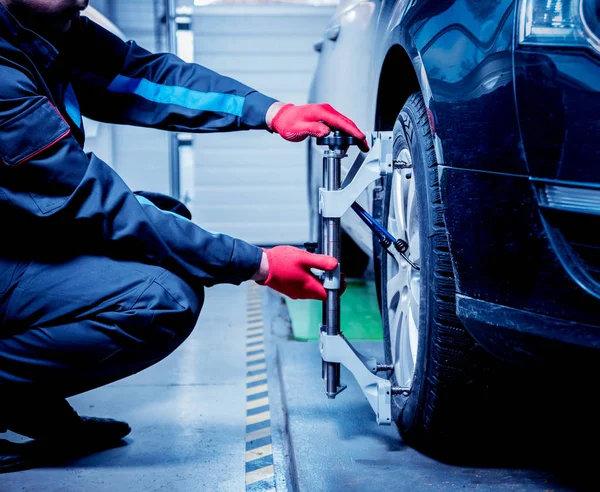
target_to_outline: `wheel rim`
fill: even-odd
[[[412,268],[405,260],[398,256],[394,257],[387,255],[387,273],[386,271],[388,324],[390,334],[392,361],[397,382],[400,386],[411,387],[417,358],[419,324],[420,282],[420,272]],[[404,239],[409,245],[407,255],[415,265],[420,265],[418,211],[414,178],[412,168],[395,170],[392,176],[390,203],[388,214],[388,229],[394,237]],[[397,158],[411,167],[412,159],[409,150],[403,149]]]

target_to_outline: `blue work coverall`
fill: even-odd
[[[204,299],[204,287],[220,283],[241,284],[258,270],[262,253],[258,247],[228,236],[211,233],[192,223],[182,204],[155,194],[134,193],[108,164],[83,149],[85,139],[81,114],[95,120],[187,132],[205,132],[266,129],[265,116],[274,99],[197,64],[187,64],[171,54],[152,54],[131,41],[125,42],[83,16],[58,47],[22,26],[0,3],[0,385],[31,384],[67,397],[136,373],[169,355],[189,334],[196,323]]]

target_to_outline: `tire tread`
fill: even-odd
[[[456,314],[456,284],[445,224],[434,144],[426,107],[421,93],[415,93],[408,98],[399,117],[406,142],[409,147],[415,133],[420,136],[424,147],[426,180],[429,192],[428,202],[430,222],[429,237],[432,254],[432,279],[430,305],[430,324],[431,342],[429,350],[430,361],[425,377],[424,401],[411,423],[402,422],[403,401],[397,404],[399,409],[395,416],[404,439],[415,447],[423,449],[441,449],[452,441],[452,436],[466,437],[467,429],[479,431],[479,427],[472,421],[477,404],[485,389],[482,367],[489,366],[480,362],[487,357],[462,325]],[[414,121],[416,128],[409,127]],[[382,312],[388,309],[382,306]]]

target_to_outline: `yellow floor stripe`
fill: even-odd
[[[264,341],[264,336],[262,335],[254,335],[256,336],[248,337],[247,340],[247,344],[251,343],[260,342]]]
[[[247,425],[251,425],[253,424],[270,420],[270,411],[266,411],[261,413],[247,417]]]
[[[250,371],[254,371],[265,370],[266,368],[266,363],[258,363],[260,364],[255,364],[247,367],[247,370]]]
[[[262,350],[264,350],[264,344],[259,344],[261,345],[250,346],[252,347],[247,347],[247,353]]]
[[[246,463],[254,460],[259,459],[265,456],[273,454],[272,444],[267,444],[269,445],[262,446],[246,452]]]
[[[262,444],[259,448],[247,450],[245,454],[246,467],[246,489],[259,488],[264,492],[276,492],[275,485],[273,459],[273,449],[271,435],[271,427],[269,406],[267,365],[266,361],[265,326],[262,313],[261,292],[257,285],[251,285],[248,290],[246,320],[246,369],[249,374],[246,378],[246,384],[253,386],[246,389],[247,400],[246,405],[247,415],[246,419],[247,427],[262,423],[264,428],[246,433],[247,448]],[[264,467],[254,470],[257,466]],[[257,414],[250,415],[255,412],[262,412]]]
[[[251,388],[247,388],[246,393],[247,396],[250,396],[256,394],[262,393],[268,391],[268,384],[265,384],[261,385],[255,386]]]
[[[269,427],[262,429],[248,433],[246,436],[246,442],[251,442],[271,435],[271,429],[272,428]]]
[[[269,398],[267,397],[266,397],[258,399],[247,402],[246,409],[249,410],[256,408],[258,408],[264,406],[269,405]]]
[[[270,478],[274,476],[274,469],[273,464],[269,466],[253,471],[246,474],[246,485],[250,485],[257,482]]]
[[[252,362],[256,361],[263,360],[265,359],[265,355],[264,353],[261,353],[253,355],[247,357],[247,362]]]
[[[246,382],[247,384],[255,382],[265,380],[266,382],[267,378],[267,374],[265,373],[263,374],[257,374],[252,376],[248,376],[246,379]]]

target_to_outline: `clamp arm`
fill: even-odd
[[[353,164],[344,181],[344,186],[338,190],[330,191],[323,188],[319,189],[319,211],[324,218],[340,218],[352,205],[370,184],[385,174],[393,172],[392,152],[393,148],[393,132],[373,132],[371,135],[372,147],[368,154],[360,154]]]
[[[391,425],[391,394],[392,390],[390,381],[377,376],[377,363],[375,358],[368,358],[357,352],[342,334],[332,336],[320,331],[320,348],[322,359],[327,362],[341,363],[352,373],[376,415],[378,425]]]

